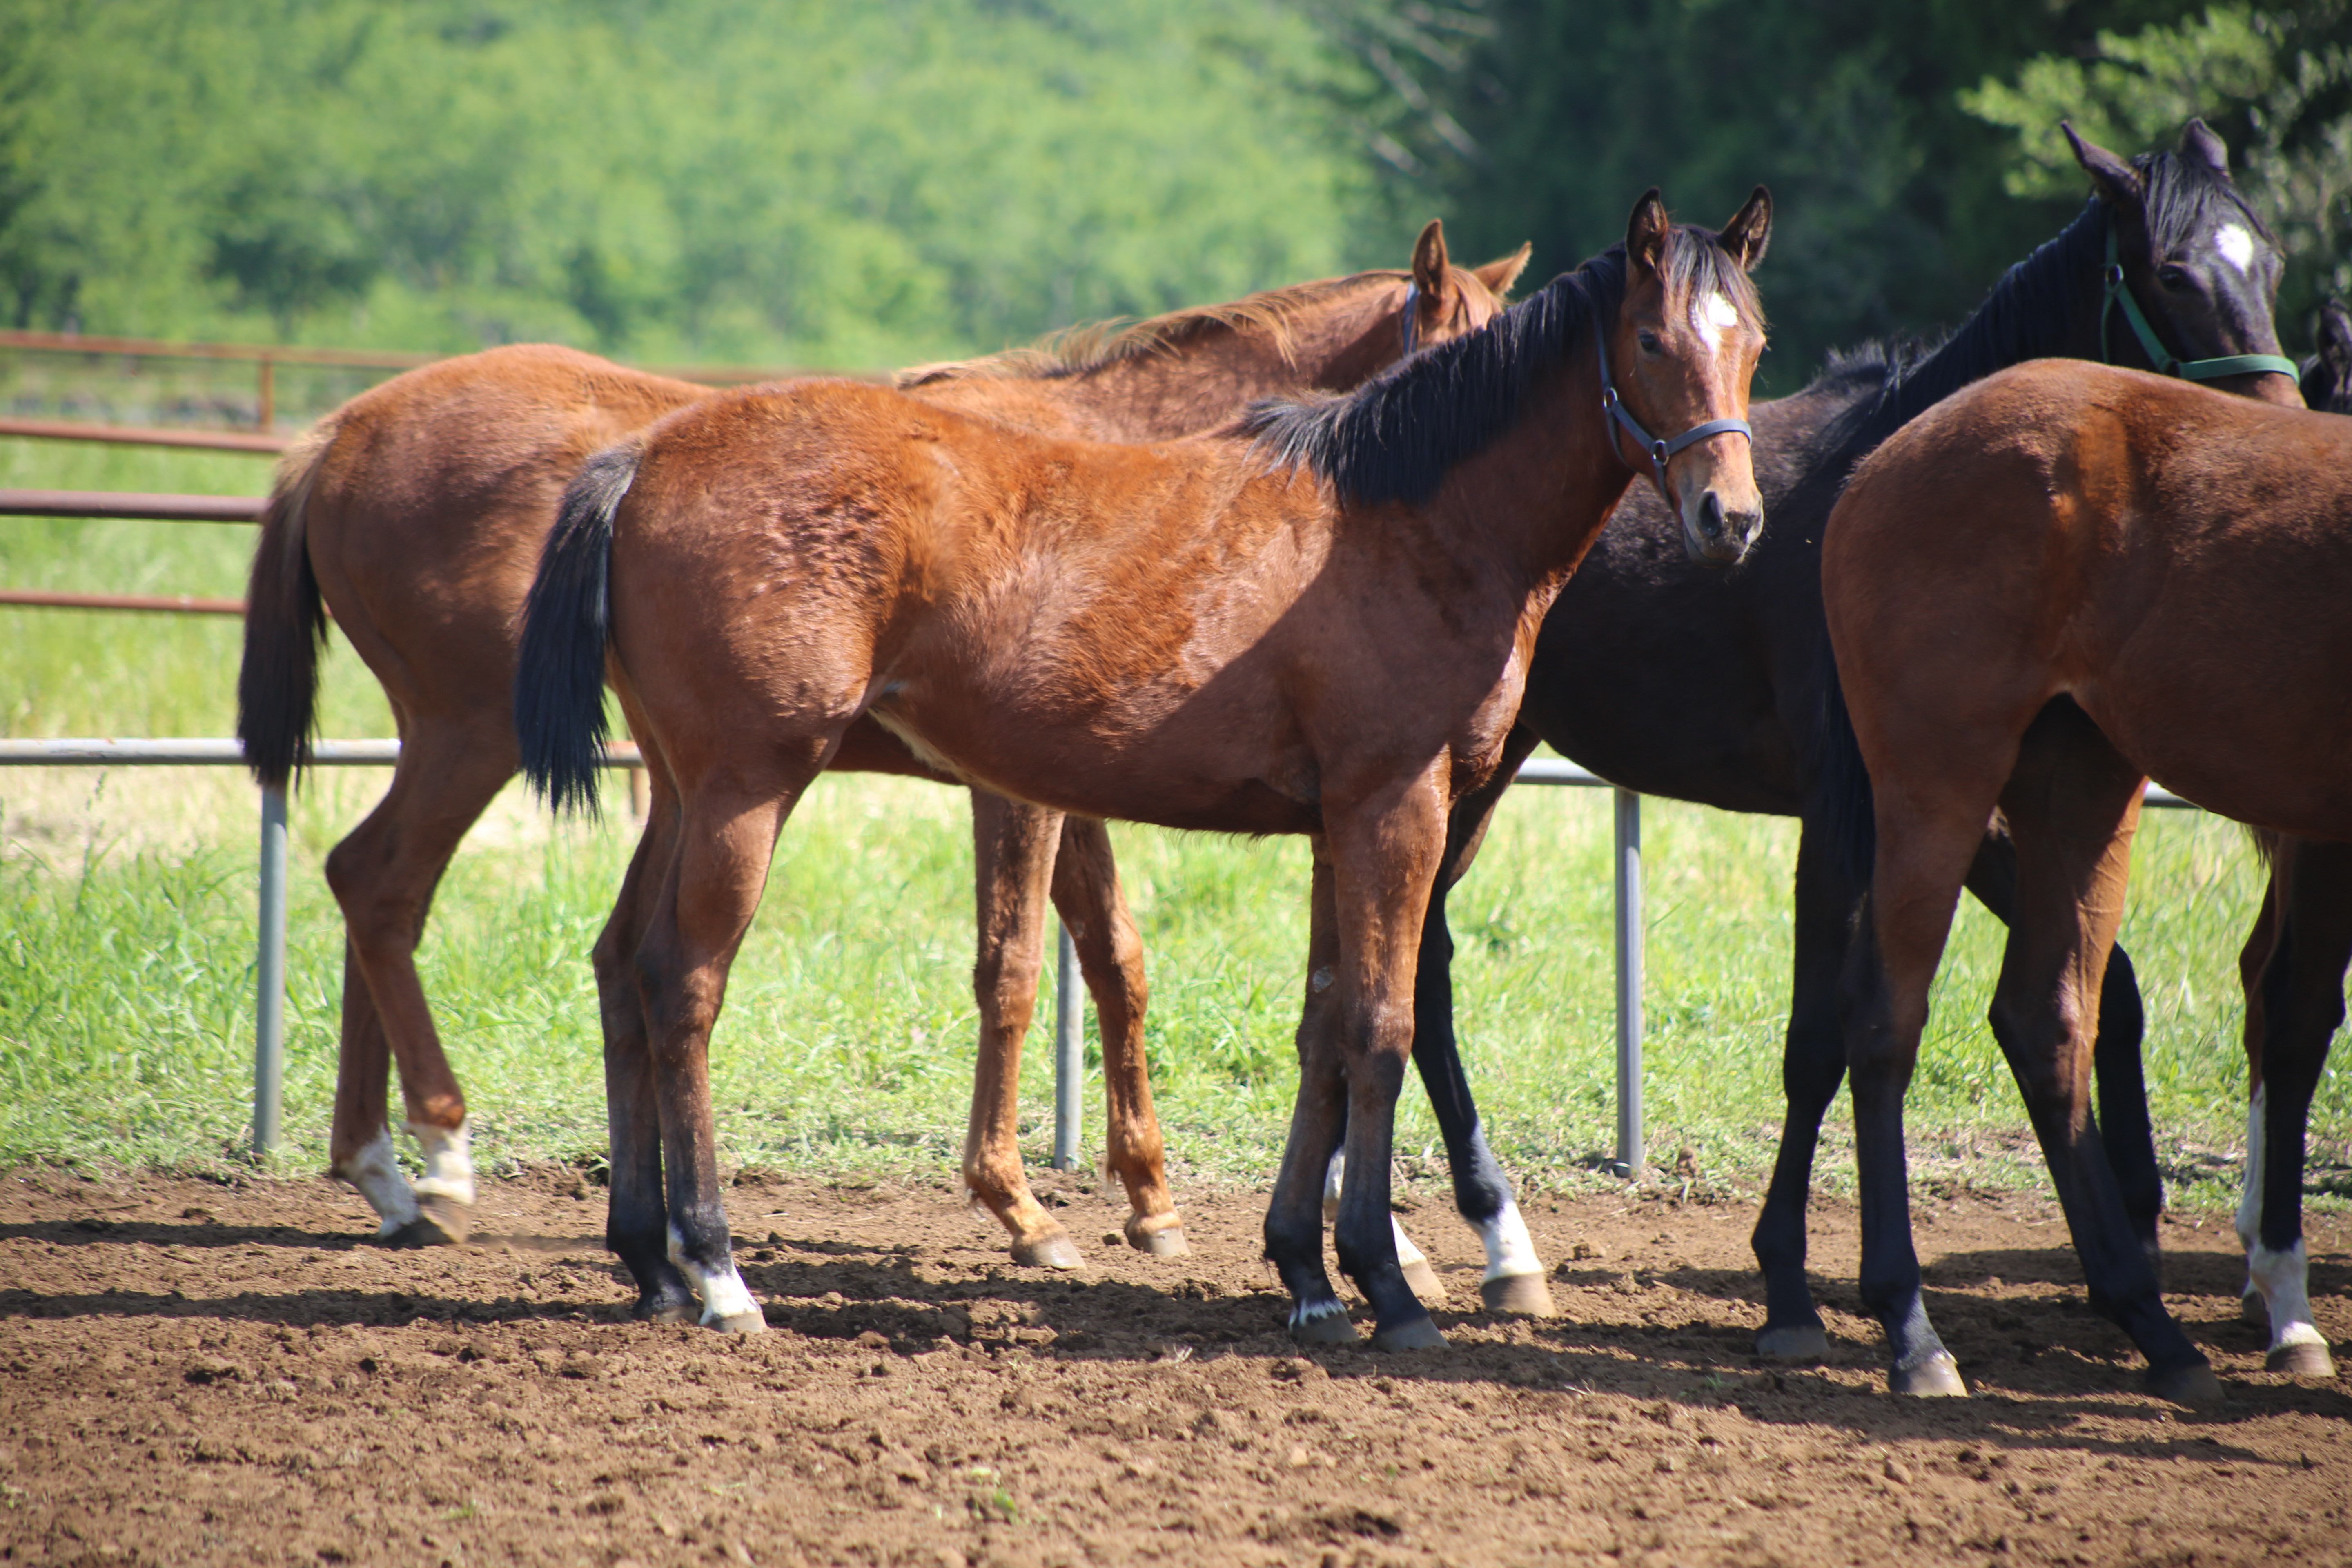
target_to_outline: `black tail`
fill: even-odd
[[[640,450],[628,445],[593,457],[567,487],[526,605],[516,679],[514,710],[523,772],[532,786],[558,814],[572,809],[593,817],[598,811],[597,778],[608,729],[604,700],[605,655],[610,630],[608,581],[614,514],[635,477]]]
[[[283,790],[307,758],[315,719],[319,657],[329,623],[307,549],[305,514],[316,469],[331,443],[334,430],[328,425],[299,442],[280,463],[262,519],[260,535],[249,578],[243,649],[238,678],[236,732],[248,767],[260,785]]]
[[[1875,851],[1874,800],[1872,783],[1855,735],[1833,658],[1824,635],[1822,658],[1824,673],[1822,711],[1816,733],[1815,798],[1822,811],[1821,826],[1829,830],[1833,864],[1846,886],[1866,890],[1874,876]]]

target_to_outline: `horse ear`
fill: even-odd
[[[2227,178],[2230,173],[2227,144],[2200,118],[2192,118],[2182,131],[2180,153],[2202,163],[2214,173]]]
[[[2061,121],[2061,127],[2072,148],[2076,161],[2090,175],[2101,199],[2112,205],[2137,206],[2145,200],[2142,180],[2126,161],[2078,135],[2068,121]]]
[[[1532,247],[1529,241],[1511,254],[1472,269],[1475,276],[1499,299],[1506,297],[1516,285],[1527,266],[1531,256]]]
[[[1637,201],[1630,216],[1625,245],[1629,260],[1654,274],[1662,269],[1671,225],[1658,187],[1652,187]]]
[[[1741,209],[1720,231],[1718,241],[1744,271],[1752,271],[1763,257],[1769,245],[1773,205],[1767,187],[1759,184]]]
[[[2321,308],[2317,331],[2318,352],[2336,389],[2352,390],[2352,311],[2341,300],[2330,299]]]
[[[1413,250],[1412,267],[1412,279],[1424,301],[1441,300],[1448,279],[1449,258],[1441,219],[1433,218],[1421,232]]]

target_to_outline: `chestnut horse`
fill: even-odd
[[[261,782],[282,785],[299,762],[312,711],[326,609],[385,689],[404,743],[388,794],[326,862],[349,931],[331,1168],[368,1197],[388,1238],[411,1245],[463,1239],[474,1194],[465,1100],[441,1046],[414,960],[433,892],[459,841],[517,766],[510,714],[514,645],[523,597],[563,484],[588,455],[711,392],[556,347],[524,345],[457,358],[404,374],[349,402],[316,426],[281,464],[254,562],[240,692],[239,736]],[[1309,283],[1109,331],[1066,334],[1057,346],[906,373],[913,396],[1007,424],[1099,438],[1159,439],[1212,427],[1273,394],[1355,386],[1410,349],[1472,331],[1496,312],[1527,253],[1471,271],[1448,265],[1441,225],[1431,223],[1416,246],[1412,268]],[[1144,1250],[1181,1251],[1183,1233],[1166,1184],[1142,1049],[1142,960],[1101,825],[974,795],[981,941],[975,984],[982,1026],[965,1183],[1012,1232],[1016,1260],[1068,1268],[1083,1261],[1075,1243],[1029,1193],[1015,1144],[1018,1056],[1033,1005],[1046,886],[1072,932],[1102,1023],[1110,1158],[1133,1202],[1127,1235]],[[855,726],[834,766],[940,778],[877,725]],[[426,1173],[413,1189],[398,1167],[386,1125],[386,1055],[398,1063],[408,1126],[419,1141]],[[637,1028],[633,995],[617,1026]]]
[[[1299,1098],[1265,1232],[1303,1339],[1355,1338],[1321,1264],[1320,1187],[1345,1112],[1349,1179],[1337,1224],[1339,1259],[1373,1307],[1382,1347],[1443,1342],[1399,1266],[1390,1218],[1391,1118],[1410,1045],[1417,933],[1454,799],[1494,770],[1540,616],[1637,472],[1675,492],[1704,546],[1735,553],[1759,523],[1743,416],[1762,329],[1745,269],[1763,250],[1770,207],[1760,188],[1722,234],[1670,226],[1654,190],[1635,205],[1624,247],[1590,261],[1477,332],[1416,356],[1346,398],[1260,410],[1244,432],[1151,447],[1118,447],[1009,433],[854,384],[808,383],[721,395],[594,459],[569,489],[528,607],[515,706],[527,776],[555,805],[593,805],[607,658],[630,720],[676,782],[682,819],[636,955],[667,1185],[667,1250],[719,1327],[755,1330],[761,1318],[734,1269],[713,1154],[706,1053],[732,956],[759,900],[776,834],[851,724],[870,713],[933,763],[995,791],[1070,811],[1204,830],[1314,837],[1316,925],[1333,939],[1309,960]],[[639,1257],[663,1243],[650,1204]]]
[[[1646,488],[1631,491],[1548,616],[1536,647],[1508,764],[1465,806],[1423,929],[1414,1055],[1446,1138],[1459,1206],[1475,1220],[1507,1205],[1509,1193],[1469,1141],[1479,1124],[1454,1042],[1445,897],[1521,757],[1540,741],[1612,782],[1645,794],[1803,820],[1795,875],[1794,973],[1782,1067],[1788,1103],[1779,1157],[1752,1241],[1767,1289],[1759,1353],[1804,1359],[1829,1348],[1806,1274],[1808,1184],[1820,1129],[1846,1071],[1836,989],[1864,879],[1845,878],[1829,852],[1831,802],[1815,736],[1835,686],[1820,599],[1819,538],[1839,487],[1859,460],[1907,420],[1983,375],[2032,358],[2068,356],[2147,367],[2179,362],[2237,392],[2292,401],[2288,361],[2248,359],[2276,353],[2272,304],[2280,253],[2231,183],[2223,144],[2200,123],[2190,122],[2178,149],[2126,159],[2075,138],[2094,196],[2062,232],[2010,269],[1969,319],[1937,344],[1897,351],[1874,344],[1838,357],[1802,392],[1755,406],[1755,468],[1771,525],[1736,572],[1725,572],[1685,552],[1682,521]],[[2162,1194],[2140,1072],[2140,1004],[2129,964],[2118,950],[2102,997],[2096,1059],[2101,1127],[2138,1236],[2153,1249]],[[1969,890],[2005,921],[2012,900],[2013,850],[1996,827],[1970,869]]]
[[[2049,1162],[2096,1309],[2121,1324],[2148,1360],[2151,1386],[2179,1400],[2219,1397],[2210,1367],[2164,1309],[2148,1259],[2133,1241],[2086,1099],[2091,1017],[2122,904],[2143,784],[2151,775],[2197,805],[2262,828],[2337,843],[2351,838],[2352,645],[2352,427],[2338,416],[2264,406],[2129,371],[2043,361],[2003,373],[1917,419],[1861,467],[1832,516],[1823,545],[1824,606],[1872,805],[1875,857],[1866,920],[1847,979],[1848,1034],[1864,1218],[1863,1296],[1894,1341],[1898,1385],[1918,1393],[1962,1393],[1956,1365],[1927,1323],[1904,1199],[1901,1106],[1957,892],[1996,807],[2017,846],[2017,901],[1991,1017]]]

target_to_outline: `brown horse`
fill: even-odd
[[[679,792],[678,837],[636,954],[667,1193],[667,1248],[719,1327],[755,1330],[761,1320],[734,1268],[713,1152],[706,1051],[733,954],[760,899],[776,834],[855,721],[871,714],[934,763],[996,792],[1071,811],[1202,830],[1313,835],[1317,925],[1335,937],[1309,959],[1301,1092],[1265,1234],[1303,1338],[1355,1338],[1321,1265],[1320,1188],[1345,1104],[1349,1180],[1338,1221],[1339,1258],[1373,1306],[1384,1347],[1441,1342],[1396,1259],[1388,1202],[1392,1107],[1412,1040],[1414,953],[1453,801],[1496,766],[1540,617],[1636,473],[1676,494],[1695,546],[1737,556],[1759,520],[1743,416],[1762,329],[1745,270],[1763,251],[1770,210],[1761,189],[1722,234],[1670,226],[1654,191],[1635,206],[1625,245],[1563,277],[1482,331],[1414,357],[1347,398],[1260,411],[1243,433],[1142,448],[1009,434],[869,386],[813,382],[718,396],[593,461],[569,489],[528,607],[515,707],[528,777],[557,805],[593,805],[607,657],[626,711]]]
[[[1925,1313],[1905,1202],[1900,1110],[1956,897],[1988,819],[1999,809],[2017,847],[2017,905],[1991,1016],[2049,1162],[2096,1309],[2118,1321],[2147,1357],[2152,1386],[2182,1400],[2219,1396],[2210,1368],[2164,1309],[2148,1259],[2133,1241],[2086,1097],[2094,1019],[2122,901],[2143,784],[2150,776],[2207,808],[2266,829],[2337,843],[2352,838],[2352,739],[2344,672],[2352,667],[2352,427],[2338,416],[2273,407],[2127,371],[2042,361],[1992,377],[1916,419],[1862,466],[1829,521],[1822,567],[1828,622],[1870,795],[1875,855],[1867,926],[1847,977],[1848,1036],[1864,1213],[1863,1297],[1891,1335],[1897,1390],[1958,1394],[1963,1384]]]
[[[363,824],[332,850],[326,867],[349,932],[331,1166],[375,1206],[385,1237],[416,1244],[463,1238],[473,1194],[465,1100],[441,1047],[414,959],[433,892],[459,841],[517,766],[509,708],[516,629],[527,586],[563,484],[585,457],[710,392],[556,347],[497,349],[415,370],[360,396],[320,421],[281,465],[256,555],[241,681],[239,734],[263,783],[284,784],[310,730],[326,607],[385,689],[404,744],[388,794]],[[1475,329],[1496,312],[1527,253],[1471,271],[1449,266],[1439,224],[1423,233],[1410,271],[1370,271],[1060,340],[1056,347],[909,372],[903,379],[923,401],[1024,427],[1098,438],[1160,439],[1215,426],[1266,395],[1358,384],[1410,349]],[[1018,1055],[1034,1002],[1042,909],[1048,885],[1074,936],[1102,1026],[1110,1159],[1132,1197],[1129,1238],[1145,1250],[1181,1251],[1183,1233],[1167,1189],[1142,1047],[1142,960],[1101,825],[974,795],[981,941],[975,981],[983,1028],[964,1180],[1013,1234],[1016,1260],[1076,1267],[1077,1247],[1028,1192],[1015,1142]],[[940,777],[878,726],[863,722],[848,734],[835,767]],[[398,1063],[408,1125],[420,1142],[426,1173],[413,1190],[398,1167],[386,1125],[386,1055]],[[620,1027],[637,1028],[633,994]]]

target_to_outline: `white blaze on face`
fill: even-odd
[[[2247,229],[2234,223],[2220,226],[2214,237],[2214,247],[2226,261],[2242,275],[2249,275],[2254,250],[2253,238]]]
[[[1723,332],[1738,323],[1738,310],[1725,295],[1718,291],[1692,301],[1689,319],[1693,331],[1712,353],[1719,349]]]

